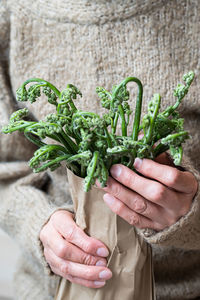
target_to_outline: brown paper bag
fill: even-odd
[[[151,300],[155,299],[151,249],[149,245],[143,240],[141,236],[138,236],[134,227],[130,225],[111,211],[103,201],[103,191],[93,186],[91,190],[87,193],[83,191],[84,179],[74,175],[71,171],[68,170],[68,178],[72,197],[76,214],[76,223],[88,234],[93,237],[102,241],[107,246],[110,251],[108,259],[108,265],[114,276],[107,281],[104,287],[97,289],[88,288],[77,284],[72,283],[63,278],[60,281],[55,300],[143,300]]]

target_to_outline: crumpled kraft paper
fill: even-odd
[[[112,212],[103,201],[103,197],[104,191],[94,186],[88,193],[83,191],[84,179],[74,175],[71,171],[67,170],[71,194],[73,201],[76,214],[76,222],[87,234],[100,240],[107,246],[110,252],[108,259],[108,266],[113,273],[113,277],[107,281],[104,287],[96,289],[89,288],[76,284],[72,283],[65,279],[61,278],[56,295],[55,300],[143,300],[155,300],[155,294],[151,249],[141,236],[137,235],[135,228],[127,223],[121,218]]]

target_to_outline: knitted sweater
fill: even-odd
[[[192,171],[200,181],[199,171],[200,167],[199,152],[200,129],[200,106],[199,89],[197,82],[199,71],[200,2],[195,0],[156,0],[57,0],[53,1],[43,0],[28,1],[18,0],[0,0],[0,121],[4,126],[8,121],[10,114],[19,107],[27,107],[32,113],[32,118],[41,119],[53,109],[43,98],[32,105],[26,103],[20,106],[15,100],[15,91],[23,81],[30,77],[41,77],[53,83],[62,90],[68,82],[77,85],[83,93],[83,97],[77,105],[81,109],[102,113],[99,103],[96,99],[95,86],[100,85],[108,89],[114,84],[118,83],[125,77],[133,75],[139,77],[144,84],[144,99],[143,112],[147,111],[147,102],[156,91],[163,95],[163,107],[175,102],[171,92],[183,74],[191,69],[195,71],[197,76],[186,99],[182,103],[180,112],[185,119],[185,127],[192,137],[184,146],[185,158],[183,162],[185,169]],[[20,245],[22,257],[18,265],[14,282],[16,293],[16,299],[25,300],[53,300],[59,277],[51,274],[43,255],[43,249],[39,239],[39,232],[54,211],[61,208],[73,211],[64,166],[53,172],[44,172],[40,174],[33,174],[27,163],[36,148],[26,140],[22,134],[0,135],[0,226]],[[158,300],[200,299],[200,195],[197,191],[189,212],[173,225],[160,232],[139,231],[153,247],[154,268]],[[134,86],[130,93],[135,93]]]

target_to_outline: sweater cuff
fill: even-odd
[[[192,167],[190,162],[188,158],[184,157],[182,162],[182,166],[186,172],[186,170],[192,173],[196,178],[198,182],[198,189],[196,194],[191,205],[189,212],[185,215],[180,218],[176,223],[168,227],[163,230],[158,232],[151,229],[147,229],[137,230],[139,234],[143,236],[146,241],[151,244],[158,244],[161,246],[173,246],[178,248],[189,249],[200,249],[200,190],[199,186],[200,180],[200,174]]]
[[[62,209],[73,212],[73,206],[70,201],[60,206],[55,205],[53,199],[47,194],[34,186],[28,185],[25,182],[28,177],[33,185],[34,180],[41,183],[42,179],[42,175],[32,174],[23,180],[23,185],[21,179],[16,183],[12,184],[5,188],[1,188],[1,196],[4,203],[3,208],[0,212],[0,219],[3,229],[18,243],[23,254],[28,257],[28,259],[34,260],[36,264],[43,266],[44,273],[50,275],[51,271],[45,259],[43,252],[43,246],[40,240],[40,232],[42,228],[48,221],[52,214],[58,210]]]
[[[51,269],[45,258],[44,253],[44,248],[42,243],[40,239],[40,233],[43,227],[48,222],[50,218],[56,211],[61,210],[65,210],[69,211],[73,213],[73,205],[69,204],[66,204],[60,207],[59,207],[49,202],[48,201],[47,205],[43,203],[39,210],[35,211],[34,213],[30,214],[30,218],[29,225],[26,229],[26,234],[29,234],[29,238],[33,247],[33,250],[38,261],[43,267],[44,271],[44,274],[49,275],[55,275],[51,270]]]

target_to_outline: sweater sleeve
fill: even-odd
[[[47,173],[33,174],[27,163],[36,147],[26,140],[23,134],[17,132],[12,134],[3,134],[0,132],[0,221],[0,225],[19,245],[24,254],[30,256],[36,263],[42,265],[45,273],[51,273],[44,258],[42,245],[39,239],[41,229],[55,211],[59,209],[73,210],[72,205],[66,194],[65,205],[56,205],[54,199],[42,189],[49,179]],[[10,114],[17,108],[16,103],[11,91],[9,77],[9,14],[6,8],[6,1],[2,0],[0,3],[0,92],[0,128],[8,123]]]
[[[191,172],[196,178],[198,182],[198,189],[196,194],[191,205],[189,212],[184,216],[179,219],[176,223],[171,226],[166,228],[162,231],[158,232],[148,229],[139,230],[139,234],[142,234],[148,243],[154,244],[158,244],[162,246],[171,246],[187,250],[200,250],[200,190],[199,186],[200,180],[200,175],[198,171],[193,167],[191,162],[188,157],[183,157],[182,167],[186,170]]]
[[[43,265],[45,273],[50,274],[50,270],[43,256],[43,248],[39,238],[39,236],[41,229],[55,211],[59,209],[65,209],[69,211],[73,211],[73,208],[71,204],[66,202],[66,204],[61,207],[55,206],[53,199],[40,189],[48,178],[48,174],[35,174],[31,173],[23,176],[26,170],[26,162],[11,163],[6,163],[11,173],[12,181],[7,177],[6,179],[0,181],[0,196],[1,200],[0,207],[0,225],[19,245],[23,252],[24,252],[33,258],[36,263]],[[17,167],[18,171],[18,180],[13,175],[12,169]],[[0,169],[5,167],[1,163]]]

